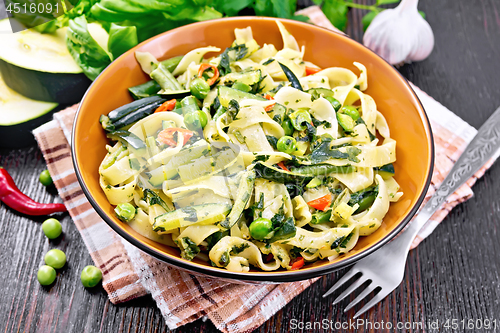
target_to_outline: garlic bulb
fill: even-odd
[[[385,10],[376,16],[366,31],[363,40],[363,44],[378,54],[393,65],[405,62],[419,61],[425,59],[432,51],[434,44],[434,36],[431,27],[427,22],[417,11],[418,0],[402,0],[400,4],[395,8]]]

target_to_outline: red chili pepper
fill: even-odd
[[[324,196],[314,200],[307,202],[308,205],[316,209],[323,211],[330,206],[332,199],[332,197],[330,193],[328,193],[328,194]]]
[[[264,97],[265,99],[270,100],[274,100],[274,99],[271,95],[267,94],[265,94]]]
[[[175,109],[176,103],[177,102],[176,99],[174,99],[170,100],[165,102],[156,109],[154,113],[156,113],[166,111],[171,111]]]
[[[290,170],[286,167],[282,161],[276,164],[282,169],[288,172],[290,172]]]
[[[35,216],[46,215],[58,212],[63,212],[67,211],[65,205],[60,203],[55,203],[45,204],[36,202],[24,194],[18,189],[9,173],[4,168],[0,167],[0,201],[4,202],[9,207],[23,214]]]
[[[305,263],[303,257],[297,257],[290,262],[291,266],[291,270],[297,270],[303,267]]]
[[[198,75],[199,78],[203,78],[203,76],[207,71],[212,70],[214,75],[205,81],[211,86],[214,84],[219,77],[219,72],[216,66],[210,64],[204,63],[202,64],[201,64],[199,68]]]
[[[265,106],[265,111],[268,112],[272,111],[276,103],[274,103],[270,105],[269,104],[266,108]]]
[[[158,135],[158,140],[165,144],[167,144],[171,146],[176,146],[177,144],[174,139],[174,133],[177,132],[178,134],[183,136],[183,144],[187,144],[185,143],[192,137],[193,133],[192,131],[186,129],[174,127],[170,128],[168,128],[161,131]]]
[[[306,66],[305,68],[306,76],[320,72],[322,70],[321,68],[317,68],[311,67]]]

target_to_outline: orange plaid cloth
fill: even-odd
[[[36,129],[34,133],[56,186],[95,263],[103,271],[103,285],[112,303],[120,303],[150,293],[155,300],[165,319],[168,326],[172,329],[206,316],[223,332],[250,332],[258,327],[290,301],[313,283],[316,279],[290,283],[263,285],[235,284],[216,279],[212,279],[179,269],[157,260],[142,252],[117,235],[98,215],[87,200],[77,181],[71,158],[70,145],[71,130],[76,110],[76,105],[54,115],[54,120]],[[431,195],[475,134],[476,130],[420,90],[414,87],[431,120],[436,146],[436,160],[432,183],[427,198]],[[456,192],[431,219],[418,235],[413,245],[414,247],[431,232],[455,205],[466,200],[472,196],[471,185],[493,164],[493,159],[487,165]],[[334,29],[317,7],[312,7],[302,12],[319,25]]]

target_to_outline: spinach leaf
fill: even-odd
[[[331,140],[330,138],[322,138],[322,141],[315,147],[310,156],[311,162],[315,163],[319,163],[329,159],[346,159],[353,162],[359,162],[359,159],[357,157],[361,152],[360,148],[354,147],[348,147],[344,153],[338,149],[334,149],[330,148]]]
[[[191,260],[200,252],[200,248],[188,237],[184,237],[178,243],[182,250],[181,249],[181,254],[182,258],[189,260]]]
[[[146,189],[143,191],[144,195],[143,199],[151,206],[157,204],[159,205],[168,212],[170,209],[157,193],[149,189]]]

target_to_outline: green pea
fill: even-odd
[[[84,287],[90,288],[94,287],[100,282],[102,278],[102,274],[101,270],[94,266],[90,265],[85,267],[82,271],[81,276],[81,281]]]
[[[190,90],[191,94],[201,100],[205,98],[210,90],[210,86],[209,85],[206,81],[201,78],[197,78],[190,82]]]
[[[324,98],[329,101],[332,105],[334,107],[335,111],[338,111],[342,106],[340,102],[338,100],[331,96],[328,96]]]
[[[46,265],[50,266],[56,269],[60,269],[61,268],[65,265],[66,261],[66,256],[64,252],[58,249],[53,249],[49,251],[45,254],[44,260],[46,264]]]
[[[290,119],[288,118],[286,118],[282,123],[282,125],[281,125],[284,130],[285,135],[292,135],[294,132],[294,128]]]
[[[119,219],[126,222],[130,221],[135,217],[136,213],[136,209],[132,204],[128,203],[122,203],[118,205],[117,205],[115,209],[116,214]]]
[[[208,122],[208,118],[206,113],[203,111],[199,111],[199,115],[201,127],[204,128]]]
[[[360,117],[360,115],[358,111],[355,107],[351,106],[345,106],[341,108],[340,112],[348,115],[355,121],[359,119]]]
[[[277,149],[282,152],[290,154],[291,153],[295,152],[297,149],[297,145],[296,141],[293,137],[287,136],[283,136],[278,140],[277,145]]]
[[[49,186],[49,185],[53,184],[53,181],[50,174],[48,170],[45,170],[41,172],[39,178],[40,182],[45,186]]]
[[[54,268],[46,265],[42,265],[39,269],[37,273],[37,278],[40,284],[46,286],[50,285],[55,281],[56,277],[56,272]]]
[[[292,125],[296,130],[301,131],[305,130],[308,126],[304,124],[307,123],[311,123],[312,120],[310,115],[308,111],[304,109],[300,109],[296,111],[295,111],[289,116],[291,120]]]
[[[57,219],[53,218],[49,218],[42,223],[42,229],[45,235],[50,239],[54,239],[60,236],[62,231],[62,227],[60,223]]]
[[[264,218],[258,218],[251,223],[249,229],[251,237],[257,240],[264,240],[267,235],[272,231],[272,224],[271,220]]]
[[[200,112],[190,112],[192,113],[185,114],[184,117],[184,122],[188,129],[195,131],[199,130],[201,127],[201,121]]]
[[[252,88],[248,85],[240,82],[235,82],[232,86],[232,88],[242,91],[246,92],[250,92]]]

